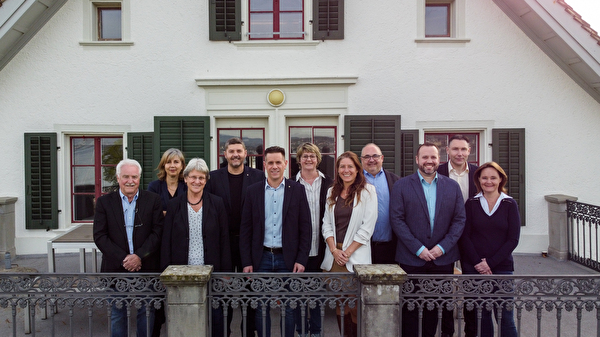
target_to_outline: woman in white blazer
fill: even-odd
[[[325,255],[321,267],[324,271],[337,272],[344,272],[353,271],[353,264],[371,264],[371,255],[370,240],[376,223],[378,212],[377,197],[375,187],[367,183],[359,159],[355,153],[348,151],[340,155],[336,162],[337,175],[333,185],[328,191],[327,202],[323,222],[322,233],[328,247],[325,251]],[[353,308],[346,308],[345,312],[350,312],[352,320],[344,319],[344,336],[357,336],[357,306]],[[342,325],[339,306],[337,310],[340,331]]]

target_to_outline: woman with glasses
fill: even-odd
[[[370,241],[378,215],[378,204],[376,191],[374,186],[367,183],[359,160],[355,153],[348,151],[340,155],[336,162],[337,175],[332,186],[328,191],[327,203],[323,220],[322,233],[327,245],[324,260],[321,266],[323,270],[333,272],[344,272],[353,271],[353,264],[371,264],[371,254]],[[357,336],[357,305],[352,308],[346,306],[345,313],[350,313],[351,318],[345,317],[342,321],[339,305],[337,310],[339,330],[344,329],[344,336]]]
[[[187,186],[187,192],[173,199],[168,203],[163,232],[161,251],[161,266],[163,270],[170,265],[213,265],[215,272],[231,272],[231,257],[227,214],[222,199],[215,195],[203,191],[209,176],[209,169],[204,160],[199,158],[192,158],[183,172],[184,180]],[[213,309],[212,330],[212,336],[223,336],[224,323],[221,308]]]

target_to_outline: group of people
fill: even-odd
[[[119,191],[98,198],[94,223],[94,240],[103,254],[101,272],[158,272],[170,265],[213,265],[216,272],[352,272],[354,264],[398,264],[409,274],[453,274],[455,261],[460,259],[464,274],[509,274],[513,272],[512,252],[518,244],[520,224],[517,206],[514,200],[505,194],[506,174],[494,161],[478,167],[468,163],[470,149],[467,137],[456,135],[448,143],[449,162],[439,166],[439,152],[435,144],[425,143],[419,147],[416,158],[417,172],[402,179],[383,168],[384,157],[379,147],[371,143],[364,146],[360,157],[348,150],[337,158],[333,180],[317,169],[322,159],[318,146],[311,143],[301,144],[295,153],[300,170],[294,178],[285,178],[285,170],[288,164],[284,149],[275,145],[264,150],[264,172],[244,165],[247,153],[244,143],[238,138],[229,139],[223,148],[227,166],[211,172],[203,159],[193,158],[187,164],[181,151],[171,148],[164,153],[158,167],[158,180],[151,183],[147,192],[139,189],[141,167],[135,160],[125,159],[116,166]],[[304,321],[299,309],[286,308],[285,325],[282,335],[293,337],[296,331],[312,336],[321,336],[321,308],[309,308]],[[270,336],[270,318],[267,305],[247,309],[246,336]],[[143,306],[137,313],[137,336],[146,336],[146,317],[150,317],[153,336],[159,336],[165,311],[153,310],[147,315]],[[357,336],[357,310],[355,306],[337,309],[339,329],[347,336]],[[111,316],[112,336],[127,335],[126,309],[113,306]],[[403,308],[403,336],[416,336],[419,329],[418,311]],[[224,323],[222,309],[213,309],[212,334],[216,335],[230,334],[231,314]],[[422,323],[423,336],[434,336],[437,328],[437,311],[424,310]],[[465,312],[465,336],[477,336],[477,318],[474,311]],[[454,332],[453,311],[444,310],[442,320],[442,336],[452,336]],[[502,314],[502,336],[516,335],[511,311]],[[484,310],[480,336],[493,336],[491,313]]]

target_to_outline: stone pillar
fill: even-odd
[[[551,195],[546,195],[545,199],[548,203],[548,226],[549,240],[548,255],[562,261],[568,259],[567,213],[567,200],[578,201],[577,197],[560,194],[555,194]]]
[[[4,266],[4,253],[8,251],[14,260],[16,254],[15,243],[15,204],[18,198],[14,197],[0,197],[0,259],[2,262],[2,266]]]
[[[400,331],[400,325],[401,311],[399,306],[400,296],[400,288],[407,279],[407,275],[398,265],[388,264],[378,264],[376,265],[354,265],[354,270],[361,284],[361,318],[360,322],[361,336],[366,337],[397,336]]]
[[[172,337],[185,336],[209,336],[208,325],[208,311],[210,307],[207,298],[207,285],[212,273],[213,266],[178,266],[174,265],[167,268],[160,276],[161,282],[166,286],[167,292],[167,304],[168,336]]]

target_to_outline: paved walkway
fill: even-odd
[[[549,257],[543,257],[539,255],[517,255],[515,257],[515,275],[592,275],[600,273],[569,261],[559,261]],[[28,256],[17,256],[13,261],[13,266],[32,268],[44,273],[48,271],[47,255],[30,255]],[[56,255],[56,273],[79,273],[79,255],[74,253]],[[101,308],[93,312],[92,328],[94,336],[108,336],[108,322],[105,314],[107,309]],[[56,336],[67,335],[70,324],[67,310],[60,310],[54,320]],[[583,312],[582,336],[588,336],[595,335],[595,312]],[[543,331],[542,336],[556,336],[555,311],[543,313],[543,321],[548,323],[543,324]],[[537,336],[535,329],[535,313],[524,313],[521,336]],[[0,310],[0,335],[7,336],[12,332],[12,322],[11,311],[7,310]],[[36,311],[36,336],[50,336],[51,326],[51,320],[41,320],[41,310]],[[575,314],[565,312],[561,330],[563,336],[575,335],[576,320],[569,318]],[[334,311],[328,311],[325,318],[326,330],[326,336],[339,336]],[[73,328],[75,336],[89,335],[89,328],[87,319],[74,319]],[[17,335],[21,337],[24,333],[23,316],[24,309],[19,307],[17,321]],[[87,264],[91,267],[91,254],[87,253]],[[273,328],[277,326],[278,318],[273,317]],[[239,330],[235,328],[232,335],[239,336]],[[162,336],[166,336],[165,327],[162,328]],[[273,336],[279,336],[279,332],[273,331]],[[237,327],[239,323],[234,322],[233,327]],[[239,318],[238,311],[234,317]]]

